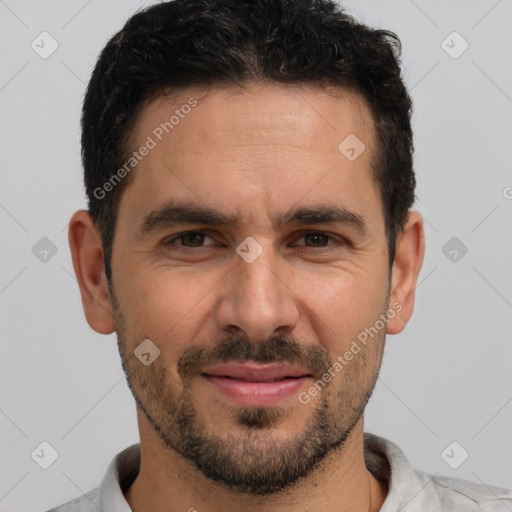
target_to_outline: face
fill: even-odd
[[[382,319],[389,309],[390,274],[381,199],[372,176],[371,157],[375,146],[372,116],[365,103],[354,93],[338,90],[334,95],[314,86],[291,87],[273,84],[237,88],[187,89],[174,96],[153,100],[142,110],[134,131],[133,148],[152,146],[140,162],[121,197],[112,252],[112,285],[114,316],[123,366],[137,404],[159,436],[163,445],[193,462],[206,476],[241,492],[257,494],[275,493],[308,473],[330,451],[343,445],[360,418],[376,381],[384,345],[385,329]],[[367,147],[355,160],[337,148],[352,133]],[[143,341],[145,363],[133,354]],[[372,334],[363,344],[361,334],[372,327]],[[161,128],[175,114],[171,128]]]

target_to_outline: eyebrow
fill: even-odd
[[[222,227],[235,227],[239,221],[239,214],[231,215],[217,210],[192,203],[176,202],[172,201],[167,203],[158,209],[146,215],[142,220],[138,229],[139,235],[147,235],[158,229],[184,224],[192,224]],[[363,217],[357,213],[335,205],[323,204],[303,207],[295,207],[286,212],[275,214],[272,219],[274,227],[281,227],[285,225],[295,226],[305,224],[323,224],[340,223],[353,228],[363,234],[367,233],[367,225]]]

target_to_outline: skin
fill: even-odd
[[[399,235],[394,263],[390,273],[381,199],[370,166],[375,145],[373,120],[368,106],[354,91],[328,91],[316,86],[289,86],[274,84],[253,84],[244,88],[188,88],[171,97],[151,100],[141,111],[133,135],[133,148],[139,148],[156,127],[193,96],[199,104],[141,161],[121,197],[112,251],[113,298],[104,273],[101,239],[87,211],[79,211],[71,218],[69,236],[73,260],[88,324],[103,335],[117,331],[123,365],[138,405],[137,413],[141,443],[141,470],[125,496],[133,511],[155,510],[246,511],[293,511],[299,502],[304,510],[330,512],[380,510],[388,489],[366,469],[363,456],[363,409],[379,373],[386,334],[402,332],[413,311],[415,286],[425,251],[422,218],[411,210],[404,231]],[[250,428],[239,416],[243,408],[247,419],[254,411],[231,402],[201,377],[195,365],[185,380],[178,370],[179,359],[191,347],[212,355],[217,344],[244,338],[256,349],[276,335],[311,350],[327,364],[345,353],[361,331],[372,326],[393,303],[401,308],[385,326],[306,406],[293,395],[267,411],[258,427]],[[193,412],[192,420],[202,436],[219,443],[222,455],[249,472],[259,464],[268,468],[299,439],[304,444],[321,430],[307,431],[323,404],[327,426],[322,434],[334,446],[304,475],[277,492],[258,495],[211,478],[179,452],[185,450],[184,433],[175,422],[185,403]],[[171,200],[181,200],[240,216],[233,226],[165,225],[143,235],[138,230],[143,218]],[[364,232],[347,223],[274,225],[273,217],[297,206],[337,205],[364,218]],[[160,356],[149,366],[143,366],[132,352],[147,337],[160,349]],[[367,149],[352,163],[337,148],[350,133],[365,143]],[[250,235],[264,251],[253,263],[246,262],[234,250]],[[198,231],[207,235],[199,245],[196,238],[175,238],[187,231]],[[303,236],[313,231],[331,236],[319,239]],[[302,352],[300,361],[309,369],[312,360]],[[199,246],[187,252],[183,244]],[[308,391],[313,379],[300,391]]]

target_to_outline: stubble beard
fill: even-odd
[[[194,397],[190,387],[195,379],[174,379],[159,356],[150,366],[144,366],[132,353],[138,342],[128,338],[125,317],[113,301],[119,351],[128,384],[137,405],[159,436],[164,446],[188,460],[206,477],[225,486],[233,492],[259,496],[270,496],[286,489],[312,472],[329,453],[341,450],[362,415],[375,386],[380,368],[380,354],[377,366],[363,349],[319,394],[319,398],[306,405],[298,403],[289,407],[267,407],[263,408],[227,407],[223,412],[230,415],[231,433],[215,430],[216,424],[214,413],[205,410]],[[270,362],[272,358],[269,354],[282,354],[283,345],[293,353],[295,342],[277,336],[260,345],[250,345],[247,340],[231,339],[226,354],[250,352],[258,362]],[[309,407],[311,411],[304,427],[293,435],[284,436],[281,427],[296,407]],[[332,367],[331,361],[325,351],[319,351],[317,357],[324,358],[324,367]],[[383,331],[371,342],[383,347],[385,335]],[[259,350],[264,345],[268,350]]]

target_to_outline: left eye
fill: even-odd
[[[318,232],[310,232],[312,233],[307,233],[303,235],[300,239],[304,239],[305,241],[310,243],[311,245],[304,244],[310,247],[323,247],[330,244],[327,243],[332,237],[324,233]],[[301,245],[303,244],[298,244]]]
[[[213,241],[213,239],[205,234],[200,232],[187,232],[174,237],[165,242],[166,245],[175,243],[176,240],[181,240],[183,246],[186,247],[191,247],[191,248],[203,246],[205,239],[209,239]],[[205,245],[211,245],[210,243]]]

